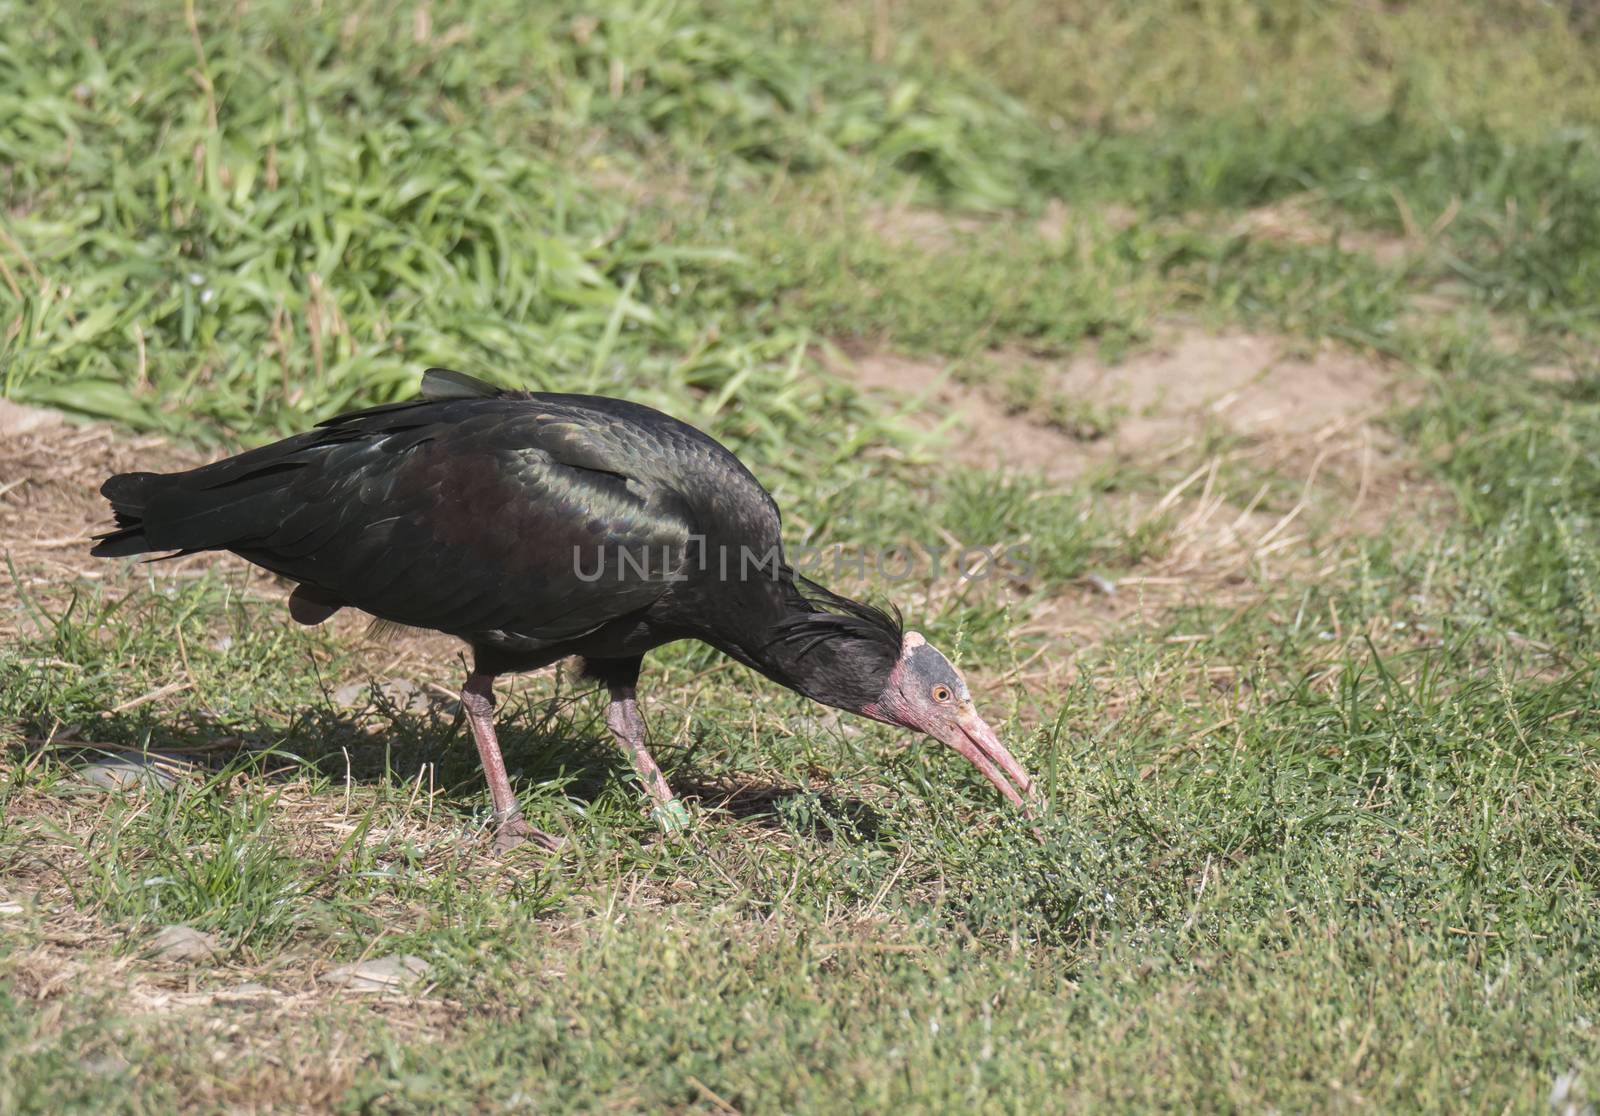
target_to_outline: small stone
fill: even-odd
[[[0,902],[0,915],[14,915],[23,913],[24,909],[21,904],[13,902]]]
[[[329,972],[322,978],[324,982],[353,993],[397,991],[419,984],[426,976],[430,967],[426,961],[413,955],[396,955],[388,957],[377,958],[339,967]]]
[[[84,1057],[78,1060],[78,1066],[82,1072],[95,1077],[110,1077],[120,1075],[130,1069],[130,1063],[114,1050],[102,1054]]]
[[[274,990],[255,982],[246,982],[237,986],[215,993],[212,998],[214,1002],[227,1005],[247,1005],[268,1002],[276,998],[277,994]]]
[[[335,704],[346,708],[350,708],[365,704],[363,698],[368,690],[367,684],[354,682],[344,684],[333,691],[332,698]]]
[[[1595,1107],[1590,1100],[1579,1070],[1574,1068],[1556,1077],[1549,1096],[1549,1104],[1558,1116],[1595,1116]]]
[[[220,945],[214,936],[183,925],[169,925],[158,930],[146,945],[146,953],[160,960],[180,962],[190,962],[208,960],[220,952]]]
[[[62,415],[54,411],[22,406],[0,398],[0,436],[16,436],[59,425],[64,421]]]
[[[408,679],[390,679],[382,682],[350,682],[336,688],[331,695],[334,703],[345,708],[363,708],[381,701],[398,711],[420,714],[428,712],[441,699]],[[444,699],[450,703],[454,699]]]
[[[417,714],[426,713],[434,703],[434,696],[428,693],[416,684],[406,679],[392,679],[381,684],[380,689],[385,697],[398,710]]]
[[[163,790],[172,789],[190,765],[181,757],[152,752],[143,754],[127,754],[112,756],[80,768],[79,776],[92,786],[106,790],[126,790],[145,787]]]

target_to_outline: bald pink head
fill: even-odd
[[[959,671],[917,632],[905,632],[900,658],[892,669],[880,697],[860,712],[881,721],[915,730],[943,742],[971,762],[1009,801],[1026,808],[1025,798],[1038,800],[1037,786],[976,711],[966,683]]]

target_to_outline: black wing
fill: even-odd
[[[695,527],[687,505],[661,466],[673,453],[676,422],[649,411],[664,427],[557,398],[495,393],[458,374],[429,373],[422,400],[342,416],[314,431],[181,475],[131,474],[106,482],[122,529],[107,536],[96,552],[227,549],[300,583],[298,617],[315,619],[346,603],[396,623],[473,636],[491,634],[530,644],[557,643],[649,606],[679,577]]]

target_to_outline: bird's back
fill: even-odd
[[[660,412],[628,401],[596,396],[500,392],[459,374],[429,371],[422,399],[342,415],[311,431],[185,473],[115,475],[102,488],[117,514],[118,529],[103,536],[93,553],[111,556],[157,551],[229,550],[299,583],[297,618],[315,620],[346,604],[399,623],[453,632],[478,643],[500,641],[535,648],[569,640],[683,592],[688,548],[693,545],[778,546],[778,513],[769,496],[733,454],[705,434]]]

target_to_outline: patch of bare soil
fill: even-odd
[[[910,204],[909,199],[902,199],[892,204],[872,210],[867,214],[865,225],[869,231],[888,242],[929,251],[945,251],[957,246],[963,238],[980,234],[997,226],[999,219],[972,214],[962,214]],[[1129,228],[1138,221],[1138,212],[1123,206],[1103,205],[1088,210],[1072,208],[1059,199],[1052,199],[1031,225],[1031,232],[1052,245],[1061,245],[1081,222],[1092,222],[1096,226],[1117,230]],[[1005,218],[1007,226],[1013,219]]]
[[[1344,251],[1363,254],[1385,267],[1401,265],[1423,253],[1453,219],[1456,213],[1450,209],[1428,229],[1418,227],[1408,210],[1400,210],[1405,233],[1397,235],[1334,225],[1319,213],[1313,195],[1299,195],[1246,211],[1220,229],[1235,236],[1309,247],[1335,244]],[[1002,226],[1013,227],[1016,219],[956,213],[914,205],[907,199],[868,212],[866,230],[891,243],[928,251],[949,251],[972,237]],[[1040,239],[1057,247],[1067,241],[1076,228],[1124,230],[1141,221],[1138,211],[1114,204],[1076,207],[1054,198],[1027,228]],[[1215,218],[1209,215],[1193,214],[1159,220],[1185,227],[1218,229]]]
[[[22,613],[20,590],[49,599],[81,578],[98,582],[114,572],[118,564],[88,558],[92,534],[112,527],[109,507],[98,493],[99,486],[111,473],[139,469],[156,471],[187,468],[200,461],[154,437],[131,437],[100,424],[79,425],[67,422],[58,414],[0,401],[0,556],[12,563],[20,585],[9,577],[0,578],[0,634],[17,631]],[[194,569],[195,559],[171,563],[168,572],[180,574]]]
[[[1402,217],[1407,229],[1406,235],[1396,236],[1365,230],[1334,228],[1317,214],[1310,198],[1298,195],[1244,212],[1230,227],[1235,235],[1304,246],[1320,246],[1336,243],[1343,250],[1367,255],[1382,266],[1400,265],[1423,252],[1430,241],[1438,235],[1455,215],[1450,211],[1430,230],[1417,229],[1408,210],[1402,210]]]
[[[1132,528],[1155,528],[1163,541],[1135,572],[1114,584],[1103,578],[1061,587],[1017,629],[1020,634],[1052,632],[1052,643],[1076,646],[1098,642],[1110,626],[1140,615],[1157,617],[1177,603],[1260,599],[1262,587],[1288,573],[1314,579],[1330,575],[1348,559],[1340,540],[1381,532],[1397,518],[1422,516],[1438,500],[1399,440],[1377,420],[1406,398],[1406,386],[1378,359],[1331,345],[1312,346],[1271,336],[1176,329],[1162,342],[1113,364],[1086,355],[1052,363],[1007,350],[990,354],[980,383],[960,383],[945,365],[884,353],[859,353],[840,373],[910,410],[909,419],[929,430],[948,430],[947,451],[960,461],[1068,485],[1092,480]],[[1094,424],[1060,420],[1086,411],[1103,416]],[[1017,404],[1018,382],[1030,403]]]
[[[1088,355],[1061,362],[1040,362],[1013,351],[994,354],[999,370],[978,387],[957,382],[947,366],[890,354],[860,353],[843,371],[861,385],[898,401],[921,401],[912,418],[928,429],[953,421],[958,434],[951,451],[961,460],[980,467],[1013,469],[1060,481],[1074,480],[1097,468],[1118,460],[1149,465],[1176,460],[1227,433],[1257,443],[1277,441],[1310,449],[1358,432],[1373,443],[1394,451],[1393,441],[1371,424],[1401,399],[1394,376],[1374,360],[1326,344],[1309,350],[1276,338],[1236,332],[1216,335],[1185,330],[1119,363],[1106,363]],[[1048,407],[1022,407],[1006,397],[1005,384],[1014,379],[1028,380],[1031,397],[1103,415],[1107,430],[1086,435],[1053,418]]]
[[[901,203],[875,210],[868,215],[866,224],[869,230],[888,242],[934,251],[948,249],[957,243],[962,235],[980,232],[988,223],[978,216],[962,215]]]

